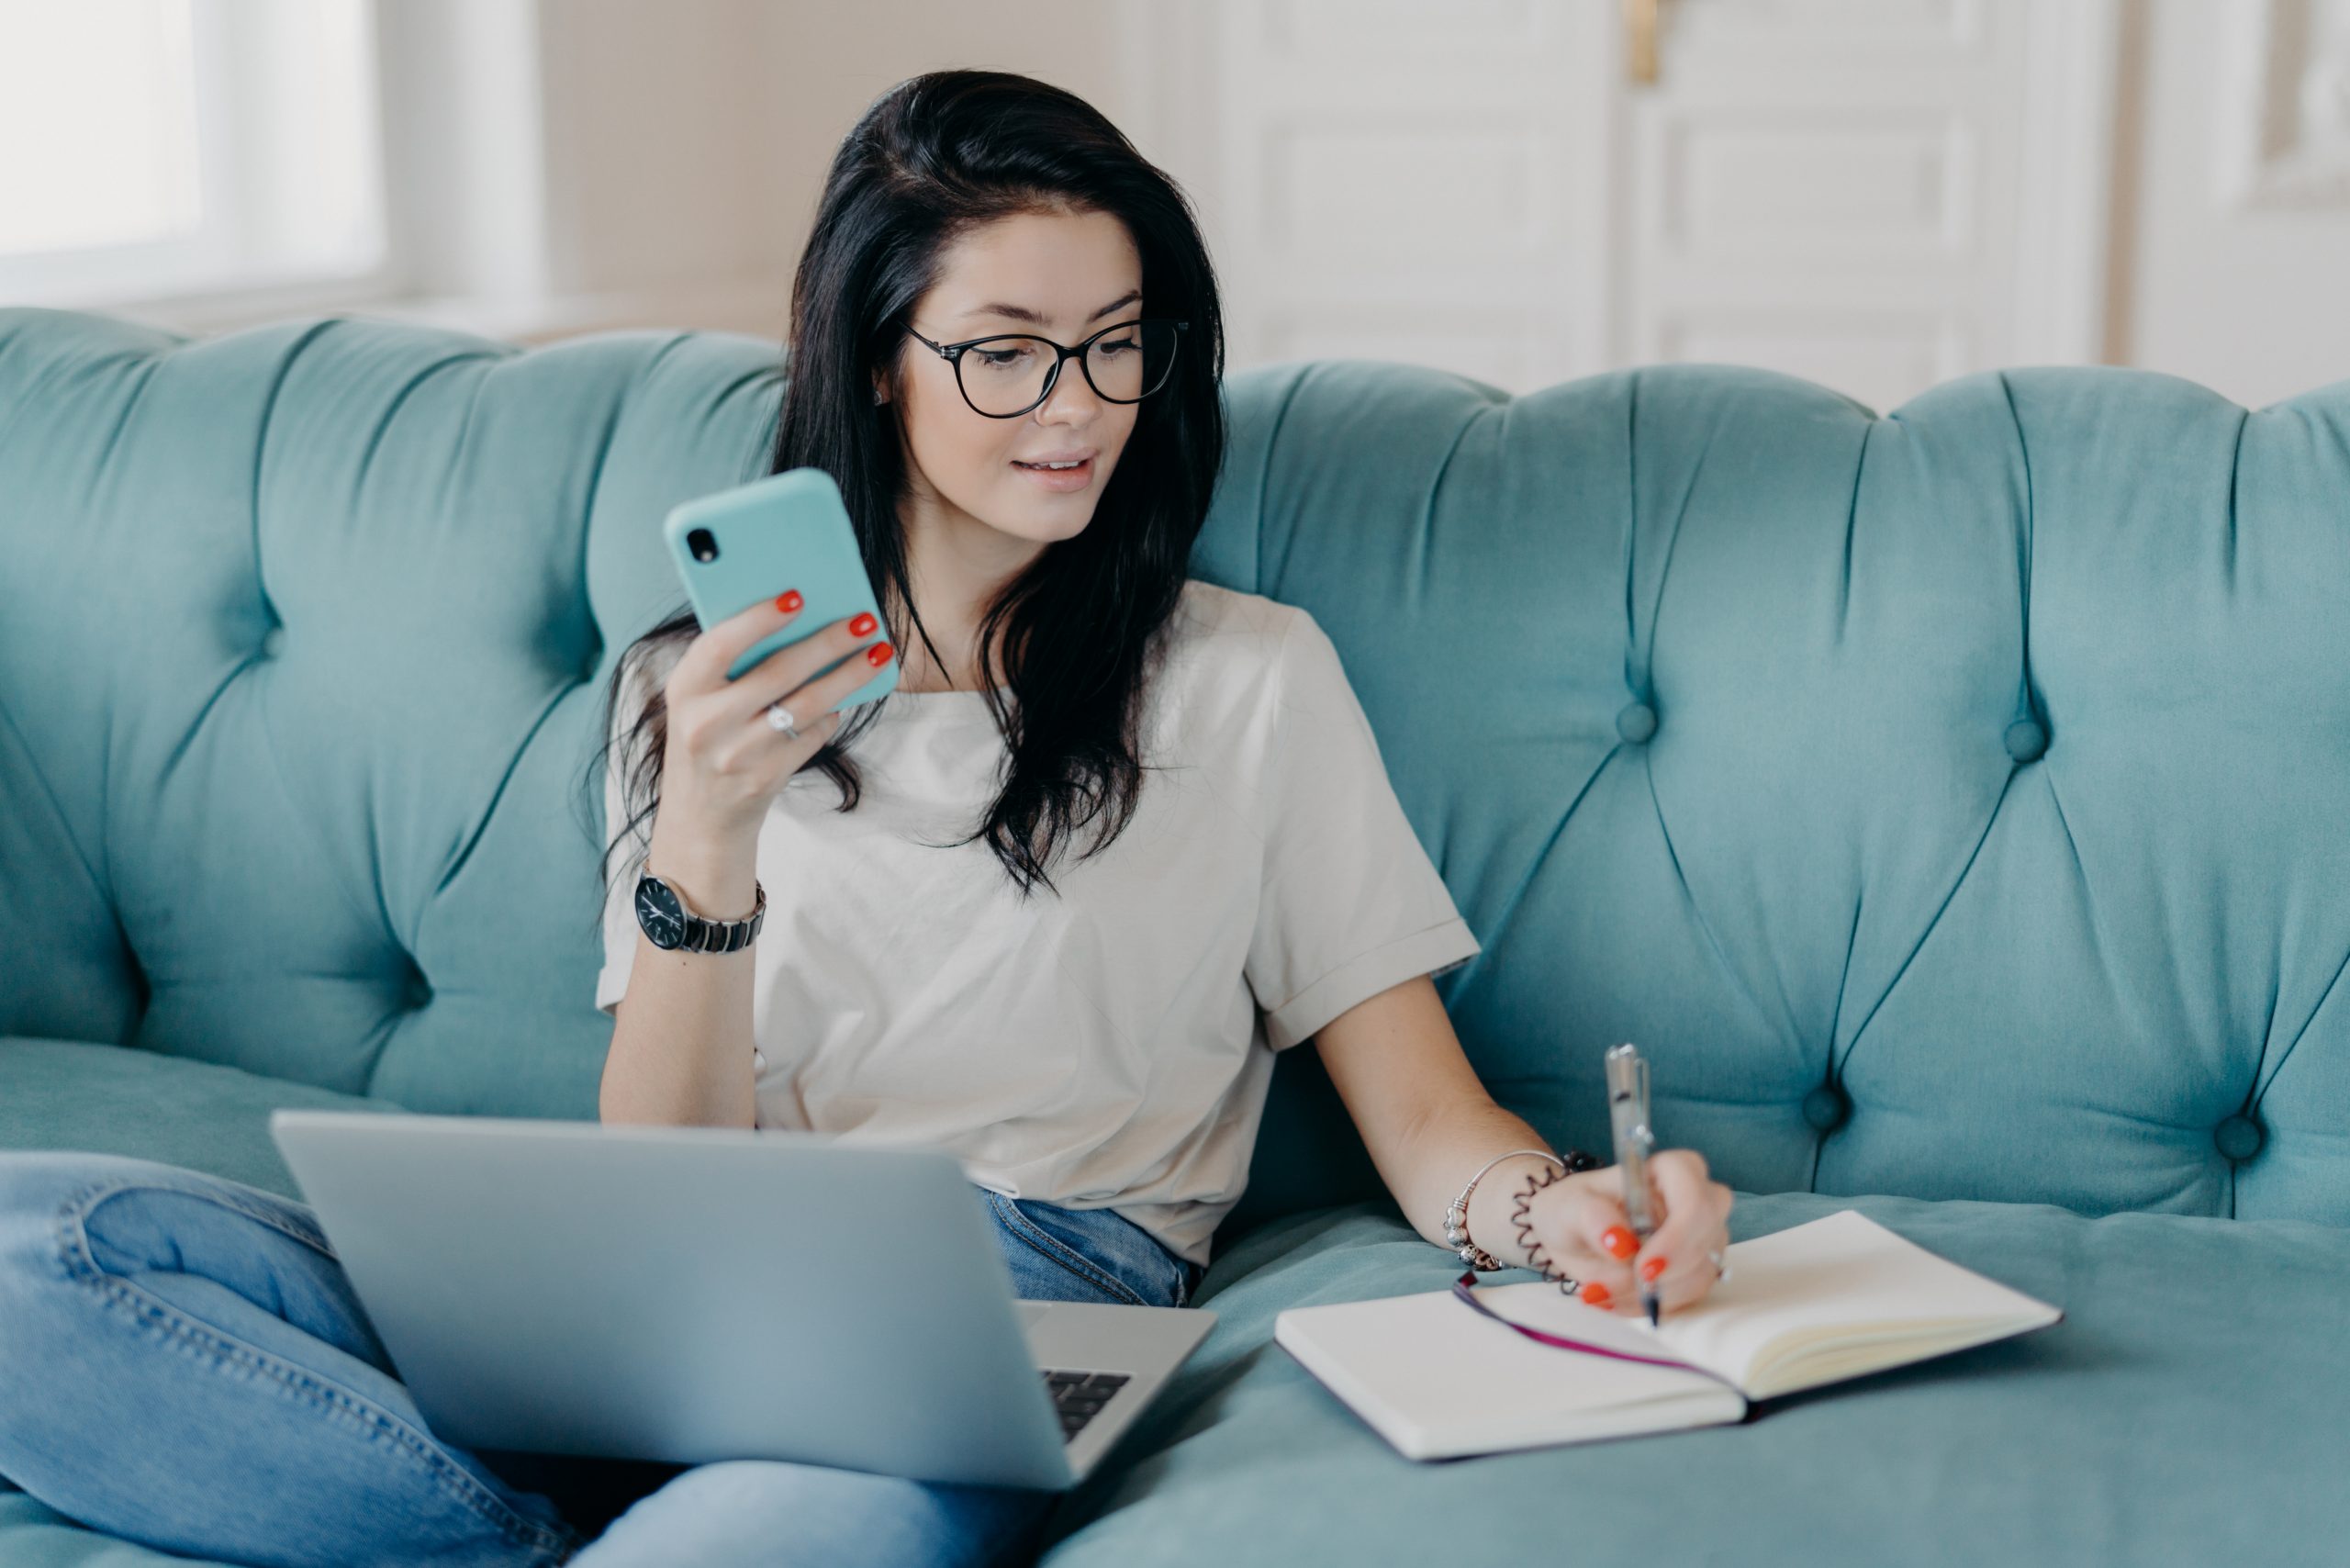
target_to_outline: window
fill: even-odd
[[[386,266],[386,219],[376,91],[375,0],[0,0],[0,303],[72,308],[364,277]]]

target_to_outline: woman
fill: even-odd
[[[790,593],[701,632],[684,610],[625,651],[607,692],[607,823],[634,851],[607,884],[599,1002],[616,1020],[600,1092],[605,1121],[790,1127],[950,1148],[974,1174],[1021,1295],[1179,1307],[1199,1284],[1214,1225],[1241,1193],[1274,1049],[1314,1038],[1382,1175],[1421,1235],[1448,1246],[1446,1208],[1469,1186],[1464,1245],[1574,1283],[1585,1301],[1628,1313],[1648,1280],[1671,1311],[1704,1296],[1717,1276],[1730,1195],[1689,1150],[1661,1151],[1651,1167],[1664,1221],[1643,1246],[1628,1231],[1614,1168],[1565,1174],[1531,1127],[1483,1093],[1428,979],[1479,952],[1401,811],[1330,642],[1304,612],[1185,577],[1223,453],[1220,316],[1210,263],[1181,194],[1084,102],[1022,76],[949,71],[910,79],[878,100],[840,147],[794,287],[790,368],[771,467],[822,466],[840,480],[888,624],[834,622],[729,682],[732,658],[795,614]],[[306,1207],[191,1170],[94,1155],[0,1155],[0,1472],[69,1517],[174,1552],[266,1563],[983,1563],[1032,1556],[1055,1495],[762,1461],[643,1468],[598,1503],[594,1462],[453,1449],[424,1428]],[[648,875],[704,919],[763,921],[756,941],[727,952],[660,948],[638,929],[634,892]],[[835,706],[898,657],[897,691],[845,720]],[[885,1237],[844,1238],[900,1269]]]

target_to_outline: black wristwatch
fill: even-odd
[[[690,913],[672,886],[648,871],[642,875],[634,891],[634,906],[640,926],[654,945],[665,950],[729,953],[749,946],[763,924],[767,904],[763,887],[755,879],[756,897],[754,912],[746,918],[722,921],[713,920]]]

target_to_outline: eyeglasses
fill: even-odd
[[[908,326],[907,331],[954,365],[961,393],[973,410],[990,418],[1015,418],[1039,406],[1050,396],[1063,364],[1074,356],[1091,389],[1106,402],[1134,404],[1166,384],[1189,321],[1147,318],[1105,327],[1072,348],[1033,334],[1000,334],[947,344],[934,342]]]

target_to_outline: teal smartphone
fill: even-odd
[[[703,630],[794,588],[803,596],[803,607],[791,622],[744,651],[726,673],[733,680],[769,655],[863,610],[879,617],[878,601],[866,574],[855,533],[836,481],[820,467],[799,467],[677,505],[663,524],[666,541],[698,620]],[[836,711],[880,699],[897,687],[900,661],[894,657],[836,706]],[[835,658],[810,678],[827,674],[845,660]],[[845,657],[862,658],[871,639]]]

